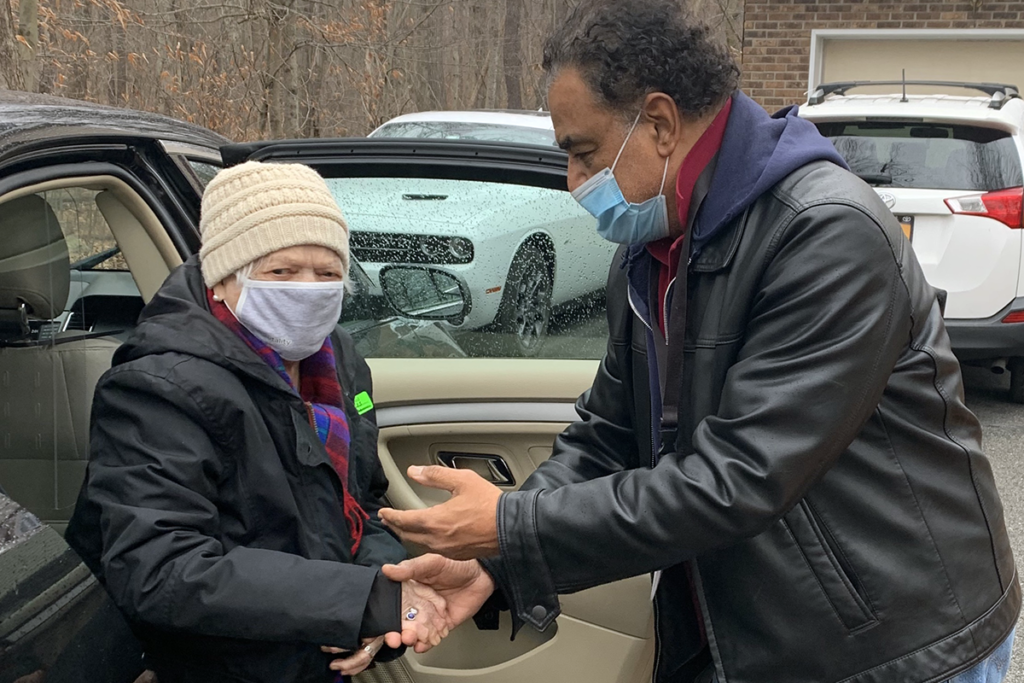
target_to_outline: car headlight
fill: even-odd
[[[419,249],[421,253],[429,259],[429,262],[436,263],[445,255],[445,246],[442,241],[435,237],[429,236],[421,236],[419,239]]]
[[[473,245],[471,241],[465,238],[459,237],[454,237],[448,240],[448,249],[451,255],[460,262],[467,262],[473,259]]]

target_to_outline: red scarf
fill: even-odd
[[[215,301],[211,291],[207,289],[207,298],[212,314],[239,337],[262,359],[281,376],[306,404],[309,420],[325,448],[342,484],[343,509],[352,541],[351,552],[355,555],[362,539],[364,523],[369,517],[348,489],[348,474],[350,435],[348,420],[343,409],[343,396],[337,373],[332,343],[328,336],[319,352],[300,362],[300,386],[297,391],[279,354],[243,326],[223,302]]]

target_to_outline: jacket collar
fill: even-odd
[[[200,271],[198,255],[194,255],[172,273],[143,310],[137,326],[123,346],[116,352],[113,361],[115,366],[143,356],[165,353],[179,353],[203,359],[282,391],[294,395],[294,391],[280,376],[235,334],[218,320],[209,310],[206,298],[206,287]]]
[[[815,161],[828,161],[846,169],[846,164],[830,141],[820,135],[813,123],[797,116],[797,107],[789,107],[771,116],[759,105],[741,92],[736,92],[733,97],[710,188],[706,197],[693,221],[693,242],[694,258],[691,268],[694,272],[710,273],[727,267],[737,251],[745,220],[744,215],[757,200],[794,171]],[[638,264],[646,260],[646,244],[629,246],[624,261],[632,272]],[[646,273],[639,278],[631,276],[630,280],[640,292],[646,292]]]

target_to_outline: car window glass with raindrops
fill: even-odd
[[[221,169],[220,166],[207,162],[189,159],[188,163],[198,180],[204,190],[209,183]]]
[[[882,187],[983,191],[993,191],[1020,186],[1022,182],[1022,168],[1013,138],[1009,133],[991,128],[960,125],[881,121],[857,121],[853,122],[823,122],[817,124],[821,133],[830,139],[854,172],[871,185]]]
[[[595,359],[602,357],[606,347],[605,284],[616,245],[599,238],[594,220],[566,191],[504,183],[428,178],[328,178],[327,182],[349,225],[353,291],[345,303],[342,324],[356,338],[359,351],[368,357],[516,357]]]

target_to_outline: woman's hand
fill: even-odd
[[[346,676],[353,676],[365,670],[372,662],[377,653],[385,642],[385,635],[374,638],[366,638],[362,640],[363,647],[346,657],[334,660],[329,665],[330,669]],[[348,653],[349,651],[340,648],[325,646],[320,649],[325,652],[336,654]]]
[[[400,564],[386,564],[381,569],[386,577],[394,581],[404,581],[403,586],[407,583],[432,588],[445,605],[445,618],[449,629],[454,628],[474,615],[494,592],[494,581],[477,560],[457,561],[433,553],[406,560]],[[427,648],[416,652],[426,652]]]
[[[401,632],[391,632],[379,637],[363,639],[361,649],[352,653],[342,648],[322,646],[321,651],[334,654],[348,654],[349,656],[333,660],[329,668],[346,676],[353,676],[363,671],[370,665],[377,653],[385,644],[391,648],[397,648],[404,644],[419,653],[425,652],[438,644],[449,632],[445,601],[432,588],[412,580],[402,582]]]
[[[428,586],[413,580],[402,582],[402,643],[413,648],[415,652],[422,653],[437,645],[449,632],[446,602],[438,593]]]

